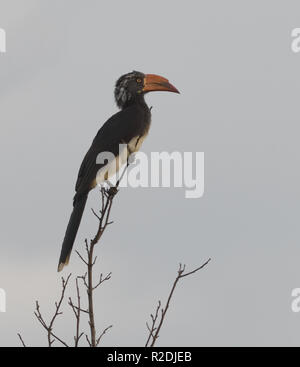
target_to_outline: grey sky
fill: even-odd
[[[0,201],[1,230],[0,285],[7,292],[7,312],[0,314],[0,346],[19,345],[16,335],[20,330],[28,345],[45,346],[44,334],[33,317],[34,302],[38,298],[46,315],[59,293],[59,278],[56,269],[61,243],[70,213],[75,180],[80,163],[98,129],[117,110],[113,98],[113,85],[119,76],[134,69],[166,76],[182,92],[181,96],[160,93],[149,95],[146,101],[154,107],[151,131],[142,151],[205,151],[205,193],[203,199],[185,200],[183,189],[122,189],[113,208],[114,225],[108,230],[98,251],[100,261],[98,265],[102,272],[113,272],[112,280],[99,291],[97,298],[97,322],[100,330],[110,324],[115,326],[103,341],[106,346],[143,345],[146,337],[145,323],[159,298],[165,299],[180,261],[194,268],[211,256],[213,260],[204,271],[183,281],[178,288],[159,341],[159,346],[295,346],[300,344],[300,315],[291,312],[291,290],[300,286],[299,207],[299,116],[300,54],[291,53],[291,30],[300,26],[300,2],[248,1],[147,1],[0,0],[0,27],[7,31],[7,54],[0,54],[0,114],[1,118],[0,159],[2,170]],[[83,239],[95,233],[96,221],[87,209],[76,244],[77,249],[83,248]],[[74,326],[71,314],[58,324],[58,330],[70,336]],[[74,255],[66,272],[82,273],[82,266]],[[98,208],[100,195],[95,191],[90,196],[87,208]]]

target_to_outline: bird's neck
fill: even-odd
[[[143,94],[136,94],[136,95],[131,97],[131,98],[126,101],[122,107],[122,110],[132,106],[135,105],[142,107],[146,109],[149,109],[145,101],[144,96]]]

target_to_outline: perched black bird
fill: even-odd
[[[166,91],[179,93],[177,89],[166,79],[160,76],[151,74],[146,75],[140,72],[134,71],[121,77],[117,82],[115,88],[115,98],[117,105],[121,110],[110,118],[102,127],[97,134],[81,165],[76,185],[76,193],[73,202],[73,209],[65,235],[59,260],[58,271],[62,270],[64,266],[68,264],[74,241],[76,237],[86,203],[89,191],[93,189],[97,184],[108,179],[107,171],[103,177],[99,177],[99,170],[105,172],[102,165],[96,164],[97,156],[102,152],[112,152],[117,159],[116,170],[127,161],[127,157],[132,153],[137,152],[148,133],[151,121],[151,113],[144,99],[145,94],[152,91]],[[125,160],[119,157],[119,144],[126,144]]]

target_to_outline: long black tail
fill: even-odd
[[[61,252],[59,262],[58,269],[59,273],[69,262],[70,257],[73,246],[78,230],[86,203],[87,202],[88,194],[84,194],[79,197],[75,197],[73,211],[70,218],[64,239]]]

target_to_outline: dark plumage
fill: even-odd
[[[90,148],[84,158],[79,171],[75,189],[76,191],[73,202],[73,209],[66,232],[63,243],[58,267],[58,271],[62,270],[64,265],[68,264],[73,245],[76,237],[86,203],[89,191],[95,187],[97,174],[103,165],[96,164],[97,155],[102,152],[112,152],[117,159],[119,152],[119,144],[127,144],[127,149],[126,156],[139,149],[141,144],[148,133],[150,125],[151,117],[150,110],[145,102],[144,97],[145,93],[157,90],[164,90],[178,93],[177,89],[170,84],[166,79],[155,75],[146,75],[142,73],[134,71],[121,77],[116,83],[115,92],[116,103],[121,110],[106,121],[97,134]]]

